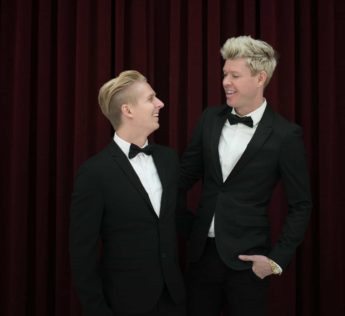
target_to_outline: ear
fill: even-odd
[[[121,109],[122,115],[124,115],[126,117],[131,118],[133,116],[132,109],[131,105],[128,103],[124,103],[126,104],[121,105]]]
[[[267,79],[267,73],[264,71],[260,71],[258,74],[258,85],[259,87],[264,86],[265,86],[265,83]]]

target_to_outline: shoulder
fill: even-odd
[[[229,106],[227,105],[222,105],[218,106],[209,106],[204,109],[198,120],[197,126],[201,126],[205,124],[210,124],[213,120],[217,120],[220,117],[224,117],[227,112],[229,108]]]
[[[152,144],[153,146],[152,156],[154,160],[154,162],[157,168],[161,170],[164,169],[169,174],[172,179],[177,177],[178,173],[179,165],[179,158],[177,152],[173,149],[169,147],[161,145],[156,144]]]
[[[99,174],[102,170],[106,170],[106,166],[110,163],[111,159],[111,151],[114,150],[113,145],[115,148],[115,145],[112,141],[110,144],[97,153],[91,156],[86,160],[79,166],[78,173],[86,172],[89,174]]]
[[[153,152],[158,155],[172,159],[178,159],[178,155],[176,151],[173,148],[166,146],[154,143],[153,145],[152,143],[153,148]]]
[[[270,115],[272,118],[272,126],[274,130],[276,133],[284,135],[289,134],[301,134],[302,132],[302,128],[296,123],[289,120],[281,114],[273,110],[269,107],[266,108],[265,115]]]

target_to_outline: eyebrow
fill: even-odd
[[[225,71],[223,68],[223,74],[228,73],[237,73],[238,75],[239,71],[237,70]]]
[[[147,98],[148,99],[152,98],[156,96],[156,94],[157,93],[153,92],[149,94]]]

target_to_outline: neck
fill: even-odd
[[[254,105],[246,106],[241,106],[237,107],[236,105],[232,106],[235,110],[236,113],[240,116],[245,116],[259,108],[263,103],[265,99],[263,97],[252,104]]]
[[[147,135],[141,134],[135,131],[123,128],[119,128],[116,132],[118,136],[124,140],[129,143],[132,143],[142,148],[147,141],[149,135]]]

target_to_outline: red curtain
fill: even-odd
[[[292,263],[280,278],[273,279],[270,295],[270,315],[290,316],[345,315],[345,248],[343,244],[345,237],[345,202],[342,184],[345,175],[344,158],[345,114],[343,96],[345,69],[344,49],[345,5],[344,0],[308,0],[294,1],[252,0],[0,0],[0,135],[2,151],[0,155],[1,186],[0,209],[0,314],[6,316],[44,316],[49,315],[80,316],[80,307],[71,283],[68,249],[69,206],[74,174],[81,162],[107,144],[112,136],[112,129],[97,107],[97,96],[100,85],[124,69],[136,69],[143,72],[166,105],[161,115],[161,128],[153,135],[156,142],[169,145],[182,154],[200,113],[208,105],[224,103],[221,84],[222,64],[219,49],[228,37],[248,34],[271,43],[280,54],[280,61],[266,94],[269,103],[278,111],[304,128],[314,199],[314,209],[307,234]],[[271,205],[272,235],[274,239],[283,221],[286,208],[282,189],[278,188]],[[195,206],[199,193],[197,188],[189,196],[191,206]]]

